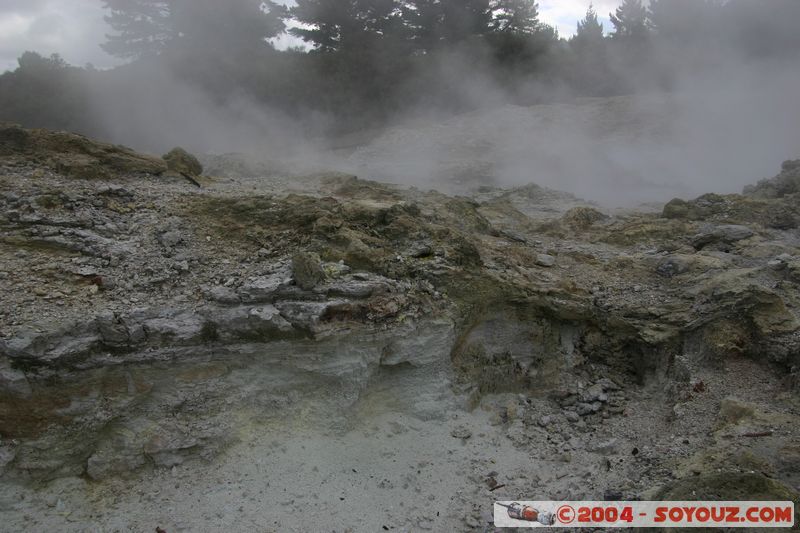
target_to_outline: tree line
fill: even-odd
[[[118,92],[130,81],[150,78],[157,85],[157,73],[166,71],[222,103],[236,94],[297,116],[317,113],[327,116],[332,130],[345,131],[364,127],[421,105],[451,111],[481,104],[472,87],[477,82],[499,88],[506,99],[520,103],[532,103],[563,95],[601,96],[670,88],[676,71],[703,70],[735,57],[738,62],[800,57],[800,1],[789,0],[625,0],[608,16],[612,27],[605,28],[591,3],[572,37],[562,38],[555,29],[540,20],[538,5],[533,0],[297,0],[289,7],[267,0],[103,0],[110,29],[102,48],[128,63],[108,71],[68,66],[59,56],[46,58],[29,51],[20,58],[18,70],[0,75],[0,118],[30,125],[66,128],[99,135],[89,100],[99,94]],[[286,33],[307,43],[307,47],[278,50],[270,43]]]

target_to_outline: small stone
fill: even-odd
[[[678,256],[670,256],[663,259],[656,268],[656,273],[661,276],[666,278],[670,278],[676,275],[682,274],[686,272],[690,269],[690,265],[686,259]]]
[[[471,438],[472,434],[471,430],[464,426],[459,426],[451,430],[451,436],[455,438],[463,439],[465,440]]]
[[[787,265],[787,263],[779,259],[775,259],[773,260],[772,260],[767,263],[768,267],[772,269],[772,270],[779,271],[786,269]]]
[[[161,244],[167,248],[171,248],[183,242],[183,236],[179,231],[172,230],[161,234],[158,239]]]
[[[550,255],[546,254],[538,254],[536,258],[536,265],[548,268],[555,266],[556,258]]]
[[[592,403],[596,401],[600,401],[604,402],[608,400],[608,398],[604,391],[602,384],[598,383],[587,388],[580,396],[581,401],[585,403]]]
[[[613,455],[617,453],[618,447],[618,442],[616,438],[611,438],[611,439],[592,444],[588,447],[588,451],[604,455]]]
[[[553,420],[553,417],[549,415],[545,415],[541,417],[540,417],[537,423],[539,426],[544,428],[547,427],[552,424]]]

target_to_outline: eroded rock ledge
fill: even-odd
[[[79,138],[80,153],[98,154],[91,172],[42,160],[40,153],[63,135],[13,129],[0,160],[0,250],[4,308],[0,313],[0,464],[9,477],[44,477],[85,473],[96,479],[151,465],[170,466],[189,459],[209,458],[235,439],[241,427],[274,417],[345,416],[380,367],[410,365],[448,368],[466,400],[476,401],[485,393],[511,391],[552,398],[570,421],[624,413],[622,387],[660,380],[670,384],[668,399],[678,406],[689,384],[684,362],[717,365],[732,357],[750,357],[785,378],[787,390],[796,387],[800,334],[797,311],[800,277],[800,203],[786,176],[758,188],[779,193],[700,197],[692,201],[673,200],[661,214],[609,215],[589,205],[579,207],[535,186],[513,190],[485,189],[468,198],[385,185],[334,173],[294,178],[290,193],[277,177],[207,179],[204,189],[163,175],[150,158]],[[120,158],[137,162],[134,169],[115,164]],[[590,366],[595,380],[581,378]]]

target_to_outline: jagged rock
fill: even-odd
[[[215,339],[223,341],[233,341],[241,339],[264,342],[274,339],[283,338],[294,331],[292,325],[282,317],[279,310],[273,306],[268,304],[257,307],[244,306],[222,311],[209,316]]]
[[[299,287],[305,290],[310,290],[325,279],[325,273],[322,267],[322,263],[318,254],[306,252],[295,254],[292,259],[292,272],[294,281]]]
[[[688,272],[690,268],[690,262],[687,258],[679,256],[669,256],[660,261],[655,271],[661,276],[668,278]]]
[[[281,271],[268,276],[249,280],[240,287],[238,293],[242,301],[250,303],[273,302],[279,290],[288,286],[290,280],[288,271]]]
[[[580,396],[580,400],[585,403],[602,402],[608,402],[608,397],[603,388],[602,384],[597,383],[591,386],[584,391]]]
[[[689,205],[686,201],[676,198],[666,204],[661,215],[665,218],[678,219],[688,218],[690,209]]]
[[[650,414],[638,412],[652,391],[677,392],[687,415],[674,423],[676,432],[696,423],[697,402],[712,397],[692,392],[673,356],[684,353],[689,370],[736,355],[764,359],[791,378],[799,355],[796,242],[776,229],[774,212],[797,216],[791,195],[781,200],[709,194],[685,203],[687,215],[665,220],[652,213],[628,213],[605,218],[586,208],[563,212],[581,202],[537,187],[484,191],[468,199],[325,174],[292,179],[289,191],[280,177],[188,191],[146,175],[118,186],[64,178],[30,159],[23,165],[1,161],[13,179],[0,180],[0,202],[3,305],[0,324],[0,432],[16,439],[7,473],[34,478],[73,473],[100,479],[150,464],[173,465],[195,457],[212,457],[223,438],[208,432],[230,420],[230,436],[248,432],[254,422],[290,416],[305,424],[317,413],[334,418],[365,411],[415,380],[433,377],[441,387],[399,400],[419,420],[441,420],[442,391],[462,387],[472,406],[489,393],[513,393],[491,416],[492,424],[505,425],[514,444],[549,455],[571,451],[576,464],[584,464],[586,446],[566,437],[576,432],[589,443],[620,422],[633,433]],[[759,235],[744,246],[725,246],[728,233],[696,252],[689,247],[700,220],[712,229],[738,224]],[[662,470],[647,434],[638,461],[613,472],[633,475],[638,490]],[[657,276],[669,261],[685,262],[685,269],[669,266],[664,273],[684,272],[679,284]],[[637,392],[629,394],[602,375],[630,379]],[[704,368],[712,395],[731,384],[713,382],[713,368]],[[554,400],[566,410],[554,416],[549,391],[564,389]],[[784,254],[785,269],[773,272],[766,264]],[[718,431],[742,434],[749,419]],[[177,276],[172,267],[186,261],[192,267]],[[751,367],[761,381],[772,367]],[[628,410],[629,418],[604,418]],[[681,440],[667,441],[683,453]],[[669,414],[669,403],[653,414]],[[558,258],[539,253],[558,249]]]
[[[47,167],[55,171],[71,177],[93,179],[105,179],[134,174],[162,174],[167,168],[165,162],[160,159],[140,154],[121,146],[108,144],[91,140],[78,134],[37,129],[26,129],[14,124],[0,123],[0,157],[9,160],[29,162]]]
[[[702,249],[710,244],[720,242],[729,244],[752,237],[754,233],[751,229],[745,226],[737,225],[719,225],[721,226],[711,227],[705,229],[693,237],[692,244],[698,250]]]
[[[0,356],[0,391],[6,391],[16,396],[25,397],[29,396],[32,391],[30,384],[22,371],[12,368],[8,358]]]
[[[279,310],[282,316],[295,327],[305,330],[314,330],[327,310],[336,304],[343,302],[332,301],[327,302],[276,302],[275,305]]]
[[[562,218],[562,224],[568,227],[579,230],[587,229],[597,222],[609,218],[598,210],[594,208],[581,206],[573,208],[567,211]]]
[[[744,418],[748,418],[754,416],[756,412],[755,408],[751,405],[746,404],[735,398],[730,397],[722,400],[720,407],[718,418],[720,423],[727,424],[736,423]]]
[[[586,416],[600,411],[602,407],[602,403],[598,401],[590,403],[579,402],[576,406],[576,413],[580,416]]]
[[[207,298],[215,302],[223,304],[235,304],[240,303],[241,299],[239,295],[232,289],[228,287],[218,285],[210,288],[205,291]]]
[[[381,358],[381,365],[393,366],[405,363],[409,363],[415,366],[421,366],[432,363],[451,350],[455,340],[455,329],[453,323],[447,320],[434,320],[420,325],[416,324],[407,329],[407,335],[402,335],[396,340],[391,342],[384,348]]]
[[[162,157],[167,165],[167,167],[170,171],[188,175],[194,177],[200,176],[203,172],[203,167],[196,157],[179,147],[176,147]]]
[[[167,248],[172,248],[183,242],[184,238],[183,234],[176,230],[170,230],[159,235],[158,239],[161,244]]]
[[[800,160],[788,160],[782,163],[781,173],[777,176],[771,179],[761,181],[755,185],[744,188],[744,194],[760,198],[779,198],[800,192]]]

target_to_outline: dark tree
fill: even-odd
[[[610,34],[615,40],[634,41],[642,41],[646,39],[649,33],[647,14],[647,10],[643,5],[641,0],[623,0],[622,4],[617,8],[615,13],[610,14],[610,18],[615,30]]]
[[[493,7],[494,21],[493,29],[496,31],[513,33],[520,35],[530,35],[534,33],[539,29],[538,10],[538,4],[532,0],[498,0]]]
[[[25,51],[18,60],[19,66],[15,71],[0,75],[0,122],[7,121],[19,123],[29,127],[44,127],[54,129],[67,129],[75,131],[89,132],[90,114],[88,107],[87,78],[83,70],[69,65],[56,53],[46,58],[34,52]]]
[[[571,61],[567,66],[569,80],[573,86],[580,94],[593,95],[604,95],[613,93],[615,80],[609,68],[608,42],[604,35],[604,29],[592,4],[590,5],[584,18],[577,23],[577,32],[569,43],[572,52]]]
[[[107,42],[101,45],[106,52],[117,57],[134,59],[158,55],[164,51],[167,45],[177,36],[172,18],[173,8],[173,0],[104,0],[104,8],[109,10],[109,14],[104,17],[106,21],[116,33],[106,36]]]
[[[292,17],[302,23],[304,27],[292,28],[290,32],[315,46],[319,51],[328,52],[340,50],[353,50],[361,47],[374,45],[380,40],[395,36],[402,30],[402,11],[398,0],[297,0],[296,5],[290,11]]]
[[[105,8],[111,12],[105,18],[116,34],[107,35],[107,42],[102,45],[104,50],[114,56],[133,59],[156,56],[175,47],[185,51],[218,56],[264,45],[266,39],[273,37],[284,31],[283,19],[286,15],[284,8],[271,0],[227,0],[223,2],[216,0],[104,0]]]
[[[403,22],[416,49],[427,52],[433,50],[439,42],[442,36],[442,25],[444,14],[440,0],[404,0],[402,7],[402,16]]]
[[[441,0],[442,15],[441,30],[441,36],[444,41],[451,43],[457,43],[473,37],[484,36],[491,32],[493,23],[493,2],[489,0]]]
[[[580,47],[587,46],[592,46],[602,42],[604,38],[604,29],[602,23],[599,21],[597,13],[591,3],[584,18],[577,23],[577,29],[576,34],[572,40],[573,44]]]
[[[197,54],[207,54],[213,57],[230,56],[267,48],[266,40],[276,36],[285,30],[284,19],[287,15],[285,8],[272,1],[252,0],[173,0],[173,26],[179,37],[178,41],[184,51],[192,51]]]

